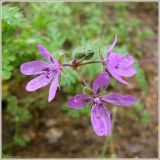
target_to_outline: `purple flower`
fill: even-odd
[[[20,70],[23,74],[28,75],[38,75],[37,77],[33,79],[27,84],[26,89],[26,90],[31,92],[36,90],[47,85],[51,82],[51,86],[50,86],[48,99],[49,103],[52,99],[54,99],[56,92],[58,86],[59,88],[58,78],[60,74],[60,64],[59,64],[57,59],[53,58],[53,57],[42,45],[38,45],[39,51],[46,59],[49,62],[47,63],[41,60],[37,60],[29,62],[23,63],[20,68]]]
[[[116,52],[112,52],[112,51],[115,46],[117,42],[117,37],[116,35],[113,43],[109,49],[108,52],[106,62],[106,67],[111,75],[115,78],[122,83],[127,84],[129,84],[123,79],[121,78],[124,77],[131,77],[136,74],[136,70],[135,69],[132,65],[134,64],[134,59],[131,55],[127,55],[123,56]]]
[[[93,93],[92,95],[84,94],[78,94],[71,98],[68,102],[68,106],[71,108],[76,109],[80,108],[84,106],[88,103],[90,103],[92,104],[91,115],[91,120],[93,129],[98,136],[108,136],[111,132],[111,121],[110,114],[108,110],[105,106],[105,103],[109,103],[120,106],[130,106],[134,104],[136,100],[134,96],[128,95],[125,96],[120,94],[115,93],[111,93],[106,95],[100,95],[99,93],[100,89],[104,89],[108,87],[110,79],[108,73],[104,72],[96,78],[96,79],[93,83],[92,87],[93,89]]]

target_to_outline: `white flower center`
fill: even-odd
[[[101,99],[99,97],[95,97],[97,98],[94,98],[94,102],[97,104],[100,104],[101,103]]]

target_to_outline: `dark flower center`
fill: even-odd
[[[119,64],[118,63],[115,67],[117,70],[119,68]]]
[[[52,67],[48,67],[46,68],[45,68],[41,71],[43,71],[42,74],[46,76],[47,79],[48,77],[48,80],[53,73],[54,71],[55,73],[56,69]]]

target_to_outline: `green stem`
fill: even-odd
[[[63,67],[70,67],[77,68],[85,65],[97,63],[101,63],[102,65],[102,62],[100,61],[91,61],[89,62],[83,63],[69,64],[62,64]]]
[[[79,76],[82,82],[83,82],[86,87],[90,87],[89,86],[81,74],[78,70],[79,69],[75,69],[75,70]]]
[[[78,67],[81,66],[90,64],[101,63],[102,65],[102,62],[100,61],[89,61],[91,62],[82,63],[78,65]]]
[[[63,67],[73,67],[73,65],[71,64],[62,64]]]

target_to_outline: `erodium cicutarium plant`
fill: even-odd
[[[80,93],[69,99],[67,103],[70,108],[74,109],[78,109],[87,105],[90,104],[91,108],[91,121],[93,129],[97,136],[107,136],[111,134],[112,123],[111,122],[110,113],[107,108],[107,104],[112,104],[117,106],[128,107],[132,106],[136,102],[136,98],[131,95],[124,95],[117,93],[111,92],[113,93],[105,93],[105,89],[109,86],[110,82],[110,78],[111,76],[120,82],[127,85],[129,83],[122,78],[125,77],[131,77],[135,75],[136,71],[133,66],[134,62],[134,58],[130,55],[123,56],[119,53],[112,51],[115,46],[117,42],[117,36],[115,36],[113,44],[109,48],[106,53],[106,57],[101,56],[99,61],[90,61],[83,63],[83,59],[84,60],[90,59],[87,57],[92,57],[94,51],[90,50],[85,54],[73,58],[71,64],[64,64],[52,56],[52,54],[48,51],[42,45],[38,45],[39,52],[43,55],[47,62],[41,60],[37,60],[29,62],[26,62],[21,65],[20,70],[23,74],[28,75],[37,75],[37,77],[33,79],[27,84],[26,89],[27,91],[32,92],[51,83],[49,91],[48,100],[49,102],[53,100],[56,94],[57,88],[59,88],[59,77],[60,77],[64,67],[70,67],[76,71],[80,77],[82,82],[85,93]],[[90,64],[95,64],[93,63],[98,63],[103,66],[104,70],[100,75],[99,74],[93,82],[92,87],[87,83],[77,68]]]

